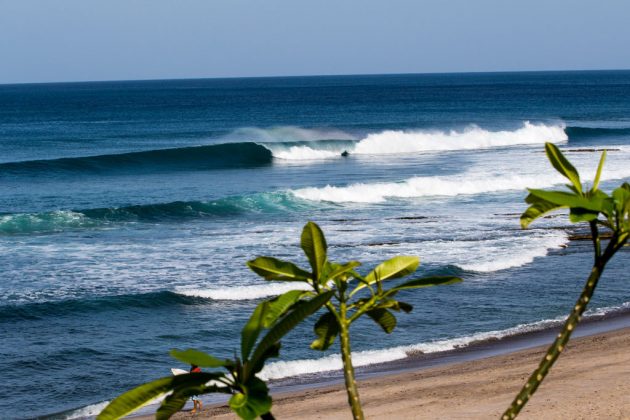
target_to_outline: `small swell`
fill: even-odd
[[[121,207],[87,209],[75,210],[64,210],[36,213],[10,213],[0,214],[0,235],[50,233],[82,228],[95,228],[107,226],[116,222],[150,222],[179,220],[212,217],[229,217],[247,213],[281,213],[313,208],[313,203],[303,202],[291,194],[280,192],[276,193],[262,193],[244,196],[234,196],[206,202],[196,201],[181,201],[166,203],[146,204]]]
[[[168,291],[112,296],[108,296],[93,298],[18,304],[0,305],[0,321],[36,320],[51,317],[56,317],[85,312],[101,312],[115,310],[124,310],[130,308],[153,308],[171,305],[192,305],[208,303],[201,299],[182,295]]]
[[[617,137],[624,137],[630,139],[630,127],[592,127],[570,126],[564,130],[571,140],[576,140],[600,138]]]

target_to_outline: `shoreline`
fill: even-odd
[[[356,368],[357,379],[367,417],[391,415],[418,418],[480,418],[497,417],[502,413],[493,411],[505,409],[527,377],[535,367],[560,326],[474,343],[462,348],[440,352],[414,355],[403,359]],[[572,366],[577,371],[596,375],[601,366],[625,373],[612,376],[622,376],[621,384],[614,383],[617,388],[623,389],[627,396],[617,395],[619,402],[607,397],[608,409],[598,408],[595,414],[622,419],[621,412],[630,412],[630,384],[623,384],[630,373],[630,355],[622,354],[630,345],[630,312],[624,311],[617,314],[598,316],[583,321],[576,330],[566,352],[538,392],[543,395],[555,371],[567,370],[562,374],[567,380],[553,386],[567,389],[566,393],[570,395],[572,387],[570,379]],[[349,418],[341,372],[335,371],[321,375],[311,375],[283,379],[268,382],[274,400],[273,413],[279,418]],[[433,395],[430,405],[434,411],[421,414],[417,411],[427,403],[404,397],[406,390],[432,388],[445,382],[454,381],[469,391],[462,393],[457,388],[451,393]],[[226,399],[220,401],[215,398],[205,400],[206,408],[193,418],[236,418],[225,404]],[[544,401],[554,401],[555,406],[543,405],[547,409],[565,415],[562,400],[564,392]],[[474,380],[480,388],[494,388],[486,397],[476,394],[474,389],[469,389],[472,378],[465,376],[474,373],[478,376]],[[609,388],[605,377],[591,379],[591,386],[600,392]],[[463,402],[473,395],[477,395],[466,411],[458,414],[447,410],[462,406]],[[157,406],[150,406],[135,415],[136,419],[149,419]],[[381,394],[393,397],[373,408],[372,399],[382,399]],[[569,398],[577,417],[581,417],[580,404]],[[188,407],[178,414],[174,418],[191,418]],[[549,413],[531,407],[532,413],[544,414],[549,419]],[[484,401],[497,399],[499,394],[505,397],[503,403]],[[600,360],[600,365],[590,366],[595,359]],[[535,405],[538,399],[535,395],[529,405]],[[618,343],[601,347],[601,342]],[[410,407],[415,401],[421,405],[416,408]],[[563,363],[564,358],[577,360]],[[485,381],[479,380],[479,375],[486,377]],[[578,360],[583,352],[585,360]]]

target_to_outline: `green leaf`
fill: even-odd
[[[183,408],[190,397],[181,393],[173,393],[165,398],[158,409],[155,416],[156,420],[168,420],[173,415],[179,411]]]
[[[251,351],[255,344],[261,330],[265,328],[269,328],[294,304],[303,296],[309,292],[298,290],[292,290],[270,300],[262,302],[256,307],[249,320],[242,330],[241,335],[241,353],[243,361],[247,360]]]
[[[335,316],[330,312],[325,312],[314,325],[314,331],[318,338],[312,342],[310,347],[313,349],[322,351],[328,349],[333,344],[336,337],[339,333],[339,325]]]
[[[591,191],[597,190],[599,186],[601,174],[606,157],[607,153],[605,149],[602,153],[597,169],[593,184]]]
[[[286,313],[286,311],[305,295],[309,294],[310,292],[299,290],[292,290],[274,298],[268,301],[263,314],[263,328],[269,328],[282,316]]]
[[[531,194],[529,194],[525,201],[532,205],[521,215],[520,219],[521,227],[524,229],[528,227],[533,221],[539,218],[552,211],[560,209],[567,206],[558,205]]]
[[[613,202],[616,212],[621,216],[628,211],[630,204],[630,184],[625,183],[620,187],[616,188],[612,193]]]
[[[266,361],[270,358],[274,358],[279,357],[280,348],[282,343],[278,342],[268,348],[256,362],[256,364],[247,365],[251,374],[254,375],[262,370]]]
[[[204,352],[199,351],[195,349],[189,349],[182,351],[176,349],[170,350],[170,355],[174,358],[188,364],[195,365],[202,367],[214,368],[228,366],[232,364],[232,361],[228,360],[220,360]]]
[[[308,259],[313,272],[313,277],[314,281],[321,281],[321,276],[327,257],[327,244],[323,233],[319,226],[315,223],[310,221],[304,226],[301,236],[301,246]]]
[[[340,264],[329,262],[326,263],[323,274],[326,279],[334,279],[343,274],[347,274],[352,275],[353,269],[361,265],[361,263],[357,261],[351,261],[342,265]]]
[[[590,197],[577,195],[577,194],[560,191],[551,191],[535,189],[528,189],[531,195],[542,199],[548,202],[561,206],[573,208],[580,208],[599,212],[602,208],[602,201],[599,195],[595,195]]]
[[[369,274],[365,276],[365,280],[370,284],[375,282],[398,278],[406,276],[415,272],[419,264],[419,258],[415,256],[397,256],[380,264],[373,270]]]
[[[366,312],[368,316],[374,320],[387,334],[391,333],[394,329],[397,323],[395,316],[390,312],[386,309],[380,308],[376,308]]]
[[[267,280],[290,281],[295,281],[308,282],[311,277],[311,274],[293,264],[293,263],[284,261],[271,257],[260,257],[247,262],[248,267],[253,271]]]
[[[398,301],[391,299],[384,299],[375,307],[380,308],[391,309],[399,312],[401,310],[407,313],[412,312],[413,306],[404,302]]]
[[[97,416],[97,420],[111,420],[121,418],[131,413],[154,399],[163,395],[175,389],[183,390],[187,387],[197,387],[210,381],[215,380],[224,376],[223,374],[201,372],[203,373],[188,374],[165,377],[139,386],[119,396],[109,403],[107,407]]]
[[[445,285],[457,283],[462,281],[462,279],[457,277],[451,276],[431,276],[412,280],[401,284],[390,289],[386,291],[385,296],[391,296],[399,291],[403,290],[436,286],[441,285]]]
[[[125,393],[119,396],[108,404],[108,405],[97,417],[98,420],[102,420],[119,419],[131,413],[144,405],[150,401],[169,392],[172,388],[172,384],[174,377],[166,377],[144,384]]]
[[[268,303],[265,301],[257,305],[250,318],[241,331],[241,356],[243,361],[247,360],[251,351],[253,348],[263,327],[264,312]]]
[[[578,208],[572,208],[570,211],[569,218],[572,223],[589,222],[597,219],[600,212],[595,212]]]
[[[378,282],[403,277],[415,272],[419,264],[419,258],[415,256],[397,256],[382,263],[364,277],[362,282],[354,289],[350,295],[351,296],[368,285]]]
[[[259,343],[255,350],[253,355],[250,360],[250,366],[256,365],[259,359],[264,355],[268,348],[281,340],[281,338],[306,318],[323,306],[333,295],[334,291],[329,291],[316,296],[310,300],[306,301],[299,301],[287,315],[274,325]]]
[[[619,243],[625,242],[625,235],[630,229],[630,186],[628,183],[624,183],[621,187],[615,189],[612,194],[612,205],[614,208],[614,220],[618,231],[620,232],[619,237]],[[623,235],[624,239],[621,239]]]
[[[230,398],[229,403],[232,410],[244,420],[252,420],[270,411],[272,404],[272,400],[268,393],[268,389],[265,383],[259,379],[254,377],[245,384],[243,392],[237,393]]]
[[[409,304],[404,302],[398,301],[398,307],[403,311],[406,313],[409,313],[413,310],[413,306]]]
[[[574,166],[566,159],[557,146],[551,143],[546,143],[545,146],[546,153],[549,160],[556,170],[571,181],[571,182],[580,194],[583,192],[579,175]]]

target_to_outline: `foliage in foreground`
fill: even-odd
[[[590,189],[583,186],[578,172],[554,144],[547,143],[545,147],[548,158],[554,168],[571,182],[567,186],[570,191],[550,191],[530,189],[526,201],[530,206],[521,217],[521,226],[525,228],[536,219],[552,211],[564,208],[570,209],[569,218],[572,223],[587,222],[590,227],[594,252],[593,266],[582,292],[569,315],[562,329],[535,371],[531,375],[508,409],[504,412],[502,419],[507,420],[515,418],[537,389],[565,347],[593,295],[594,291],[607,263],[627,242],[630,232],[630,184],[624,183],[609,195],[598,189],[599,181],[606,154],[602,154],[593,184]],[[607,243],[603,243],[599,231],[600,227],[610,231],[610,238]]]
[[[260,416],[264,419],[274,419],[270,411],[272,403],[266,383],[257,376],[262,369],[266,360],[279,355],[281,338],[303,320],[319,309],[330,297],[331,293],[316,296],[312,299],[304,299],[306,293],[298,290],[285,293],[273,299],[264,301],[257,306],[241,333],[241,356],[230,359],[219,359],[198,350],[190,349],[184,351],[172,350],[170,354],[176,359],[188,364],[193,364],[204,368],[223,369],[219,371],[194,373],[166,377],[144,384],[117,397],[98,415],[97,420],[117,419],[125,416],[159,397],[166,396],[156,414],[156,419],[167,419],[182,408],[191,396],[212,393],[221,393],[230,394],[229,405],[232,410],[243,419],[253,419]],[[263,338],[258,340],[259,336],[264,330],[268,330]]]
[[[315,223],[310,222],[304,227],[301,238],[301,245],[311,265],[311,271],[304,270],[291,263],[268,257],[260,257],[247,263],[251,269],[268,280],[305,282],[310,285],[312,290],[293,290],[259,304],[242,330],[240,358],[220,359],[198,350],[190,349],[184,351],[172,350],[171,355],[180,361],[206,368],[222,370],[165,377],[142,385],[117,397],[98,416],[99,420],[118,419],[161,397],[165,397],[156,414],[156,419],[167,419],[182,408],[191,396],[212,393],[230,394],[229,407],[243,419],[273,419],[271,412],[272,401],[265,382],[257,376],[268,359],[279,355],[281,339],[301,322],[324,306],[327,310],[314,325],[316,339],[311,345],[312,349],[325,350],[332,345],[336,337],[340,335],[343,366],[350,406],[356,419],[363,419],[351,358],[349,326],[365,313],[389,334],[396,327],[396,319],[391,311],[412,311],[412,305],[394,299],[399,291],[457,282],[461,280],[454,277],[430,277],[411,280],[384,291],[383,282],[413,274],[419,263],[418,257],[402,256],[385,261],[364,277],[353,270],[361,264],[356,261],[340,264],[328,261],[326,240],[321,230]],[[259,340],[260,334],[266,330],[266,334]],[[363,288],[365,293],[357,295]]]
[[[352,261],[341,264],[329,261],[327,254],[327,244],[323,233],[317,224],[310,222],[305,225],[301,237],[301,246],[310,264],[310,271],[301,268],[292,263],[269,257],[260,257],[248,262],[248,266],[255,272],[267,280],[302,282],[308,284],[312,290],[308,294],[313,300],[324,297],[327,311],[322,314],[314,325],[314,331],[317,338],[311,343],[311,348],[322,351],[329,348],[339,335],[342,363],[348,400],[354,419],[364,419],[353,367],[349,329],[351,325],[363,315],[367,315],[387,333],[391,333],[395,328],[397,321],[392,311],[410,312],[413,306],[395,299],[399,291],[460,282],[461,279],[449,276],[438,276],[413,279],[386,289],[383,282],[407,276],[415,272],[419,264],[419,258],[412,256],[399,256],[383,262],[365,276],[361,276],[354,269],[361,264],[357,261]]]

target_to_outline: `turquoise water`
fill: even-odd
[[[0,368],[5,373],[0,410],[12,419],[62,413],[63,418],[88,415],[123,390],[165,374],[179,365],[166,354],[172,347],[195,347],[229,357],[238,346],[240,328],[259,299],[287,290],[285,285],[267,284],[245,268],[245,261],[261,254],[305,262],[298,245],[301,227],[308,219],[318,222],[327,234],[333,260],[361,259],[366,269],[395,254],[416,254],[423,260],[419,274],[456,274],[466,279],[463,284],[405,294],[404,298],[416,307],[410,315],[400,315],[398,329],[389,337],[367,322],[353,333],[358,365],[403,358],[411,350],[430,352],[549,326],[569,308],[590,263],[589,244],[567,239],[572,230],[562,217],[546,219],[525,232],[517,225],[527,187],[549,187],[562,183],[546,161],[542,146],[545,141],[556,142],[588,177],[592,177],[598,157],[591,149],[610,148],[603,186],[608,188],[630,178],[630,71],[266,78],[25,85],[0,85],[0,356]],[[308,349],[312,325],[306,324],[285,339],[281,360],[264,372],[270,379],[334,369],[334,349],[324,355]],[[626,286],[628,254],[623,251],[610,266],[591,306],[596,313],[624,310],[630,301]]]

